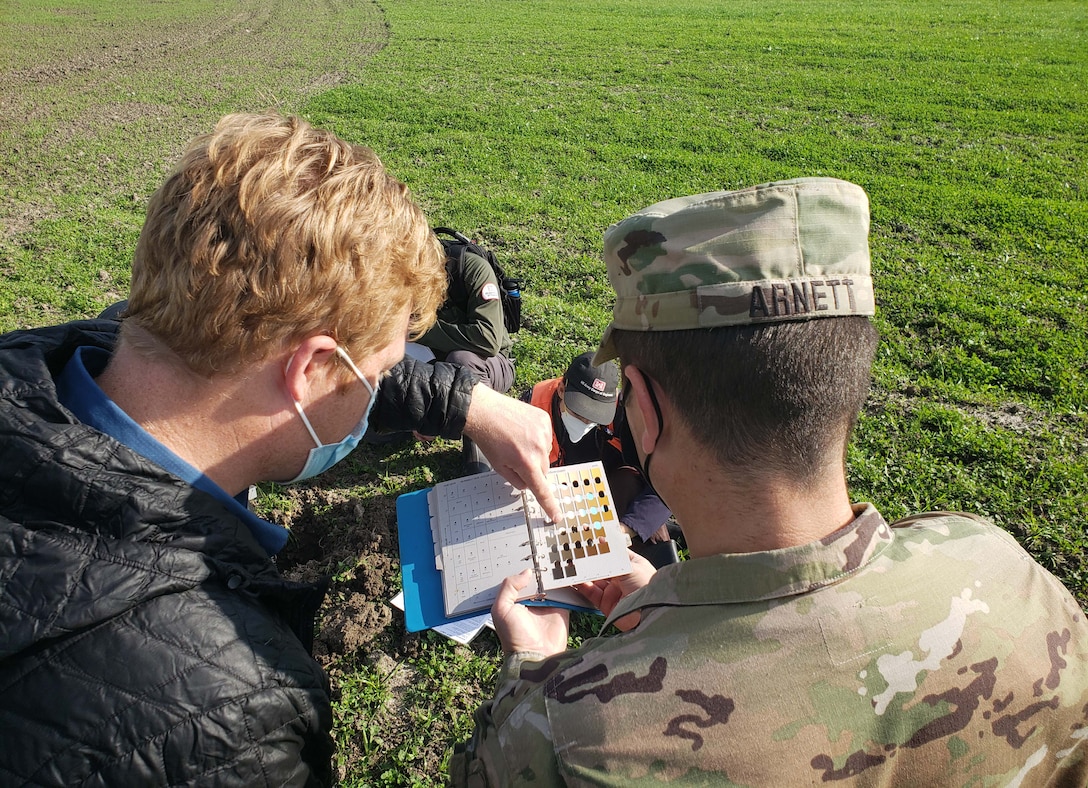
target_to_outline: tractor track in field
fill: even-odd
[[[153,184],[173,165],[187,140],[212,127],[218,117],[231,111],[295,110],[307,97],[353,78],[388,41],[388,30],[381,9],[369,0],[329,0],[311,5],[285,0],[239,0],[216,5],[213,14],[161,22],[151,16],[152,3],[135,3],[131,20],[119,25],[78,10],[59,10],[50,37],[42,38],[43,25],[24,29],[13,23],[0,23],[0,38],[10,43],[0,78],[0,245],[17,242],[30,227],[53,216],[57,196],[74,193],[96,194],[105,203],[146,200],[148,184]]]

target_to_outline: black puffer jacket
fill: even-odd
[[[406,357],[382,379],[371,421],[378,431],[387,432],[416,430],[425,435],[459,439],[464,427],[473,387],[478,381],[467,368],[443,362],[427,363]]]
[[[244,525],[216,500],[186,484],[104,434],[79,423],[57,403],[53,379],[78,345],[112,346],[116,324],[100,320],[0,336],[0,785],[213,785],[274,786],[331,783],[331,715],[327,680],[307,651],[323,589],[285,581]],[[462,425],[472,378],[450,370],[443,421],[415,426],[450,435]],[[411,411],[435,414],[434,397],[421,388],[396,396],[397,382],[382,385],[386,416],[408,427]]]

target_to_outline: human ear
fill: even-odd
[[[284,378],[288,395],[296,402],[305,403],[314,396],[311,389],[327,376],[329,367],[335,355],[337,343],[331,336],[321,334],[308,337],[300,342],[285,363]]]
[[[653,452],[660,437],[662,428],[661,416],[648,387],[652,385],[651,379],[646,376],[634,365],[626,365],[623,370],[629,390],[624,394],[627,407],[636,409],[643,428],[638,439],[640,446],[646,456]]]

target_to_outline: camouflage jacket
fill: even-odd
[[[999,528],[971,516],[931,512],[889,526],[872,506],[857,506],[855,521],[819,542],[769,552],[713,556],[664,567],[647,586],[621,602],[609,620],[639,609],[643,619],[634,631],[586,640],[582,647],[547,659],[527,654],[511,654],[501,672],[495,698],[478,709],[474,737],[451,758],[451,777],[455,785],[649,785],[661,783],[768,786],[813,784],[943,786],[1088,785],[1088,621],[1068,591]]]

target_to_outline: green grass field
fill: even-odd
[[[381,7],[345,0],[313,12],[309,5],[255,0],[224,4],[185,0],[167,4],[62,0],[45,8],[27,0],[8,0],[0,66],[16,79],[0,90],[0,267],[0,329],[91,315],[127,288],[128,264],[147,196],[179,153],[181,143],[225,111],[279,106],[375,149],[439,224],[457,227],[483,241],[524,278],[526,325],[515,345],[520,388],[561,371],[574,353],[594,347],[611,311],[611,293],[599,255],[603,228],[644,206],[669,197],[807,175],[835,176],[859,183],[871,194],[873,254],[881,345],[871,397],[848,457],[854,498],[873,501],[889,518],[932,508],[983,513],[1012,533],[1088,607],[1088,7],[1080,0],[870,2],[770,0],[541,0],[530,5],[503,0],[388,0]],[[407,640],[394,620],[373,645],[333,660],[345,785],[437,784],[444,751],[471,729],[467,713],[487,693],[498,656],[493,640],[460,648],[431,635]],[[370,474],[343,485],[344,493],[372,503],[427,483],[449,469],[448,445],[362,455],[352,465]],[[119,58],[157,31],[195,28],[213,31],[177,56],[193,58],[185,69],[166,57],[113,81],[78,66],[120,40]],[[55,40],[63,75],[41,74],[41,46]],[[222,25],[200,28],[214,6]]]

